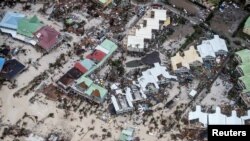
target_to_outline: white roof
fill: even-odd
[[[221,111],[220,107],[216,107],[216,112],[212,114],[209,114],[209,125],[225,125],[226,123],[226,116],[222,114],[221,115]]]
[[[11,34],[12,37],[19,40],[23,41],[30,44],[35,45],[37,44],[37,41],[34,40],[26,37],[22,35],[18,34],[17,33],[15,30],[8,29],[4,28],[0,28],[1,31],[8,34]]]
[[[128,91],[128,94],[126,90],[126,99],[128,103],[129,106],[132,107],[133,107],[132,100],[132,96],[130,92],[130,95]]]
[[[142,97],[146,99],[147,97],[142,89],[140,89],[140,93],[142,94]]]
[[[134,108],[133,107],[132,99],[131,90],[132,89],[128,88],[126,89],[126,93],[124,96],[124,92],[123,94],[121,89],[117,89],[116,92],[116,96],[114,95],[111,96],[111,99],[113,104],[116,111],[120,111],[130,109]],[[120,107],[119,105],[120,103]]]
[[[167,10],[161,9],[152,9],[153,12],[154,10],[154,19],[156,19],[160,21],[163,21],[167,19],[167,15],[166,14]]]
[[[153,76],[156,81],[158,81],[158,77],[159,75],[163,75],[165,78],[169,79],[173,79],[177,80],[177,76],[170,75],[168,71],[166,71],[166,67],[161,66],[159,63],[154,63],[154,68],[151,68],[150,71],[151,75]]]
[[[218,51],[222,50],[227,52],[228,51],[225,40],[220,38],[218,35],[214,35],[214,38],[210,40],[209,39],[211,46],[212,44],[212,47],[214,51],[214,52],[218,52]]]
[[[120,84],[115,83],[111,85],[111,90],[117,90],[118,89],[118,85]]]
[[[133,109],[133,106],[132,101],[128,100],[128,97],[125,95],[121,94],[116,96],[112,95],[111,98],[112,102],[116,111],[119,112],[125,110],[125,111]]]
[[[131,46],[132,48],[136,48],[143,49],[144,47],[144,38],[143,37],[133,36],[129,35],[128,37],[127,46]]]
[[[193,97],[197,94],[197,91],[195,90],[190,90],[192,91],[188,94]]]
[[[160,26],[160,21],[164,21],[167,20],[166,10],[158,9],[152,9],[152,10],[154,13],[154,17],[152,18],[145,18],[141,19],[146,21],[146,25],[144,28],[142,23],[138,26],[141,28],[136,28],[135,31],[135,35],[128,36],[127,44],[127,48],[128,47],[132,45],[132,47],[136,47],[136,45],[139,45],[138,49],[139,48],[144,48],[144,39],[152,39],[152,29],[159,30]]]
[[[116,92],[116,94],[122,94],[123,93],[121,89],[117,89]]]
[[[99,45],[94,49],[99,50],[105,53],[106,54],[110,53],[108,52],[110,51],[106,49]]]
[[[142,72],[142,76],[138,79],[138,81],[143,91],[146,91],[147,90],[146,87],[149,83],[153,83],[157,90],[158,88],[159,90],[159,86],[152,75],[151,74],[149,70]]]
[[[16,30],[13,30],[4,28],[0,28],[2,32],[6,33],[11,34],[12,37],[16,36],[17,33]]]
[[[152,29],[151,28],[143,27],[142,23],[140,26],[140,28],[136,29],[136,33],[135,36],[144,38],[145,39],[152,39]]]
[[[250,118],[250,111],[249,109],[246,116],[239,117],[238,118],[235,110],[232,111],[232,115],[229,117],[226,116],[221,113],[221,111],[220,107],[216,107],[216,112],[211,114],[203,113],[201,111],[201,106],[197,105],[196,107],[196,111],[192,112],[193,111],[189,112],[189,120],[199,119],[199,122],[203,123],[203,124],[206,128],[207,124],[212,125],[243,125],[245,124],[245,120],[249,120]]]
[[[127,98],[129,101],[133,101],[131,90],[128,86],[126,89],[126,94]]]
[[[233,125],[242,125],[243,123],[241,118],[237,117],[237,114],[235,110],[234,111],[233,109],[232,114],[231,116],[226,118],[226,124]]]
[[[196,106],[196,110],[193,112],[189,112],[188,120],[189,119],[190,120],[194,120],[198,119],[200,123],[201,123],[206,127],[208,122],[207,119],[208,119],[207,116],[208,114],[207,113],[203,113],[201,110],[201,106],[197,105],[199,106]]]
[[[113,94],[111,97],[111,99],[113,104],[116,111],[119,111],[120,109],[118,105],[118,103],[116,98]]]
[[[157,30],[159,30],[160,26],[159,20],[154,19],[150,18],[146,18],[143,20],[146,20],[146,24],[147,28]]]
[[[203,41],[202,44],[197,46],[198,52],[199,52],[201,57],[204,58],[208,57],[208,56],[212,57],[216,57],[215,52],[214,53],[212,46],[211,48],[211,44],[207,41]]]
[[[138,80],[138,81],[143,91],[147,90],[146,89],[146,87],[149,83],[153,83],[158,90],[159,88],[159,86],[157,82],[159,81],[158,78],[159,75],[161,75],[166,78],[169,79],[176,79],[177,81],[177,77],[169,74],[169,72],[167,72],[165,67],[159,65],[161,64],[157,63],[154,63],[154,68],[149,69],[143,72],[142,71],[142,75]]]
[[[218,35],[214,35],[214,38],[210,40],[204,40],[201,45],[198,45],[197,47],[198,51],[200,54],[202,58],[204,58],[208,56],[215,57],[217,56],[214,54],[220,51],[223,51],[228,52],[228,51],[225,40],[220,38]]]

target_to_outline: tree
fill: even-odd
[[[107,129],[103,128],[102,130],[103,132],[107,132]]]
[[[107,135],[107,137],[112,137],[112,136],[111,132],[108,132]]]
[[[54,113],[49,113],[48,117],[53,118],[54,118]]]

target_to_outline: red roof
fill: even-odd
[[[38,41],[38,45],[47,50],[51,49],[57,42],[58,38],[58,36],[61,34],[53,28],[49,26],[45,26],[41,28],[35,33],[35,35],[38,39],[39,43]]]
[[[105,53],[99,50],[95,50],[94,52],[86,56],[86,58],[99,61],[99,62],[107,55]]]
[[[77,62],[74,66],[74,67],[83,73],[87,72],[87,69],[83,66],[82,66],[80,62]]]

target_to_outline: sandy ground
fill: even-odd
[[[230,102],[228,98],[227,99],[227,94],[230,89],[231,89],[232,85],[227,82],[226,81],[223,85],[223,80],[219,78],[217,78],[217,79],[213,84],[211,90],[211,92],[205,97],[201,103],[203,105],[210,105],[219,106]]]

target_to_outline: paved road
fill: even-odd
[[[136,15],[135,15],[129,20],[130,21],[126,24],[125,29],[128,29],[132,27],[133,25],[134,27],[134,25],[139,19],[140,18]]]
[[[157,4],[161,5],[172,12],[184,18],[189,21],[193,24],[195,25],[200,23],[201,21],[200,22],[199,18],[195,17],[191,17],[186,15],[184,12],[172,7],[171,6],[166,4],[162,2],[160,1],[162,0],[151,0],[150,2],[142,4],[138,3],[137,3],[133,0],[131,0],[131,4],[141,6],[149,6],[153,4]]]

